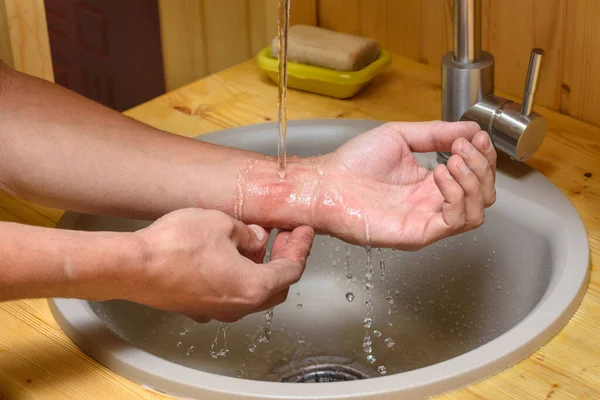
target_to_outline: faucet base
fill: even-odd
[[[463,114],[482,99],[494,93],[494,58],[492,54],[484,51],[482,61],[471,64],[461,64],[455,61],[453,57],[453,52],[449,52],[443,56],[441,65],[442,69],[442,120],[451,122],[460,120]]]

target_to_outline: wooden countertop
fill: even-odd
[[[442,399],[583,399],[600,398],[600,274],[595,267],[600,261],[600,128],[542,109],[537,109],[549,119],[549,134],[540,151],[529,163],[554,182],[571,200],[582,217],[589,235],[592,264],[591,282],[582,304],[572,319],[560,333],[537,352],[517,365],[493,377],[442,397]],[[157,399],[165,398],[116,375],[83,354],[57,326],[45,300],[29,300],[0,304],[0,399],[82,399],[91,398],[114,399],[122,398]],[[276,88],[260,75],[254,62],[247,62],[162,96],[127,112],[131,117],[173,133],[191,136],[237,126],[277,120]],[[328,118],[359,118],[383,120],[429,120],[440,118],[440,75],[438,69],[394,56],[394,67],[378,78],[353,100],[343,101],[292,91],[289,96],[288,114],[290,119]],[[0,194],[0,219],[47,226],[54,226],[63,212],[19,201]]]

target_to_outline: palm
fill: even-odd
[[[432,171],[422,166],[414,156],[406,142],[395,133],[385,130],[381,130],[359,136],[338,149],[333,155],[337,160],[332,163],[332,172],[342,185],[339,189],[345,201],[345,206],[362,212],[362,218],[353,218],[348,214],[346,224],[350,227],[348,239],[355,242],[362,242],[366,240],[366,224],[368,224],[370,242],[385,246],[400,242],[407,248],[419,247],[424,240],[425,228],[433,216],[440,212],[444,200],[433,179]]]

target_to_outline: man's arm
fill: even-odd
[[[195,207],[220,210],[234,217],[240,201],[235,199],[239,174],[256,160],[262,160],[253,172],[263,172],[268,184],[277,180],[275,163],[258,154],[209,144],[167,133],[141,123],[80,96],[59,86],[14,71],[0,63],[0,189],[27,200],[58,208],[81,212],[146,219],[155,218],[177,209]],[[249,214],[251,207],[243,203],[246,212],[243,219],[261,224],[260,218]],[[294,227],[302,222],[296,214],[294,222],[287,218],[288,224]]]
[[[289,286],[300,280],[314,235],[313,229],[306,227],[298,228],[291,232],[280,232],[275,239],[269,263],[261,264],[268,241],[268,233],[258,226],[248,226],[218,211],[190,208],[169,213],[146,228],[133,233],[83,232],[34,227],[0,221],[0,302],[28,298],[61,297],[100,301],[115,299],[129,300],[164,310],[183,314],[202,322],[215,318],[224,321],[234,321],[248,314],[268,309],[285,301]]]
[[[48,297],[62,297],[79,298],[96,301],[119,297],[118,288],[122,289],[120,295],[126,293],[123,283],[127,282],[130,287],[132,282],[141,280],[143,276],[141,268],[142,254],[140,243],[131,233],[93,232],[81,232],[35,227],[12,223],[0,222],[0,302],[14,299]]]

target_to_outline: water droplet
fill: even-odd
[[[181,347],[183,343],[182,342],[178,342],[177,345],[177,347]]]
[[[301,304],[297,304],[297,306],[295,306],[299,309],[302,309],[303,307],[303,305]]]
[[[186,356],[190,356],[192,353],[193,355],[193,353],[195,349],[193,345],[189,347],[186,352]]]
[[[184,336],[188,334],[189,330],[190,329],[184,328],[179,332],[179,333],[180,336]]]
[[[394,340],[390,338],[386,338],[384,341],[387,347],[390,348],[394,346],[395,345],[395,341]]]
[[[371,327],[372,322],[372,318],[368,317],[363,320],[363,326],[368,329]]]
[[[392,296],[388,296],[386,299],[386,302],[389,304],[394,304],[394,300]]]
[[[266,322],[271,322],[273,317],[274,311],[273,313],[273,308],[272,308],[268,310],[265,315]]]
[[[250,344],[248,347],[248,351],[251,353],[254,353],[255,352],[257,347],[256,344]]]
[[[378,372],[382,375],[384,375],[388,372],[387,371],[385,366],[379,366],[378,368]]]
[[[355,297],[353,293],[351,292],[347,292],[345,296],[347,301],[350,302],[352,302],[353,301]]]
[[[370,354],[366,357],[368,362],[372,364],[376,361],[376,358],[371,354]]]
[[[376,337],[381,337],[382,333],[380,331],[376,330],[373,331],[373,332]]]

